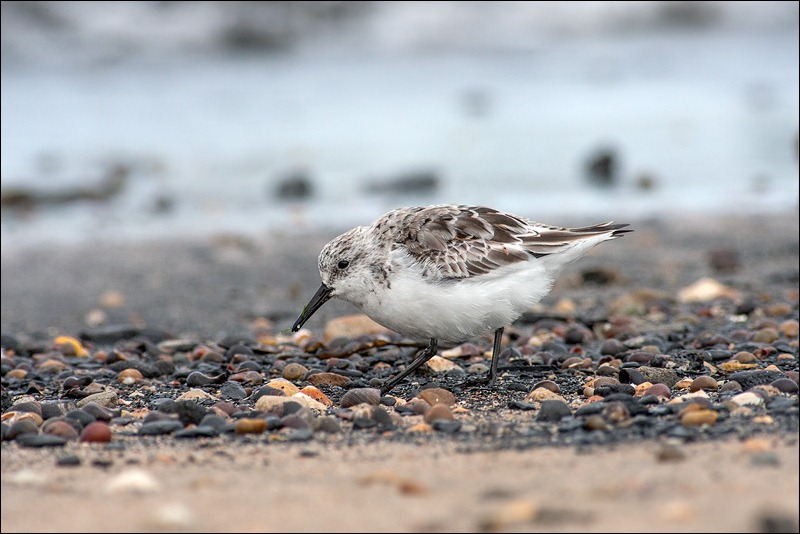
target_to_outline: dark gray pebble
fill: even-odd
[[[200,425],[192,428],[186,428],[176,431],[172,435],[174,438],[181,439],[202,438],[213,437],[219,435],[219,430],[210,426],[204,426]]]
[[[586,404],[577,409],[574,416],[586,416],[598,414],[604,409],[603,403],[599,402],[594,402],[589,404]]]
[[[34,448],[62,446],[68,443],[66,439],[58,436],[47,434],[24,434],[16,437],[16,440],[21,446]]]
[[[310,428],[305,428],[303,429],[294,429],[290,430],[287,434],[287,439],[292,442],[297,442],[308,441],[313,438],[313,430]]]
[[[624,368],[624,367],[619,370],[619,378],[620,382],[625,383],[637,385],[647,381],[643,374],[639,370],[635,368]]]
[[[799,388],[797,383],[789,378],[783,377],[773,381],[771,385],[775,387],[780,391],[784,393],[797,393],[800,388]]]
[[[342,429],[340,424],[336,418],[332,416],[321,416],[315,420],[314,426],[316,431],[324,432],[333,434],[334,433],[341,433]]]
[[[607,397],[613,394],[618,394],[620,393],[629,396],[633,396],[635,392],[635,388],[629,384],[609,384],[605,385],[595,388],[595,394],[603,397]]]
[[[115,417],[119,417],[121,413],[120,409],[113,410],[100,405],[94,402],[90,402],[81,407],[81,410],[92,416],[97,421],[103,421],[107,422]]]
[[[143,424],[137,432],[138,435],[161,435],[170,434],[176,431],[183,429],[184,425],[180,421],[174,420],[164,420],[160,421],[154,421]]]
[[[459,431],[461,427],[461,422],[457,420],[448,420],[438,419],[433,422],[432,426],[434,430],[442,432],[447,434],[451,434],[455,433]]]
[[[194,424],[197,425],[209,411],[207,408],[193,401],[175,401],[173,405],[163,405],[159,410],[168,413],[174,413],[178,414],[179,418],[184,425]]]
[[[616,339],[612,338],[605,340],[602,344],[599,352],[603,355],[616,355],[627,350],[624,344]]]
[[[211,413],[210,413],[205,416],[198,425],[199,426],[211,427],[212,428],[218,430],[222,429],[228,422],[226,419],[221,416]]]
[[[59,417],[65,415],[67,411],[65,405],[59,402],[45,402],[41,404],[42,411],[41,415],[44,420],[47,420],[55,417]]]
[[[569,406],[565,403],[559,400],[543,400],[541,403],[541,407],[535,417],[535,421],[546,422],[559,422],[564,417],[568,417],[572,415]]]
[[[20,402],[13,405],[12,409],[16,411],[23,412],[34,413],[42,417],[42,411],[41,404],[37,402]]]
[[[353,419],[353,425],[354,429],[360,430],[372,428],[378,426],[378,422],[370,418],[364,417],[358,417]]]
[[[512,409],[523,410],[527,411],[536,409],[536,404],[517,400],[513,400],[508,403],[508,407]]]
[[[239,400],[243,399],[248,395],[245,389],[239,382],[233,381],[226,381],[220,389],[220,393],[221,397],[230,399],[235,400]]]
[[[678,373],[673,369],[662,368],[646,366],[641,366],[637,369],[645,378],[648,381],[654,384],[661,383],[666,385],[671,388],[678,382]]]
[[[80,423],[82,427],[84,427],[91,423],[95,421],[94,416],[80,409],[74,409],[76,410],[71,410],[66,413],[65,417],[75,420]]]
[[[738,382],[742,386],[743,390],[747,390],[757,385],[768,384],[778,379],[784,377],[780,371],[762,370],[749,370],[734,373],[729,376],[729,380]]]
[[[57,466],[68,467],[79,466],[81,463],[81,458],[75,455],[67,455],[57,459],[56,464]]]
[[[220,374],[212,376],[208,376],[199,371],[194,371],[189,374],[186,380],[186,384],[191,387],[202,386],[221,383],[227,378],[224,374]]]
[[[281,426],[284,428],[301,429],[307,428],[310,426],[307,420],[300,416],[296,414],[285,416],[280,419]]]
[[[36,423],[29,419],[24,419],[11,424],[4,439],[11,440],[20,440],[18,439],[25,435],[35,435],[39,433]]]

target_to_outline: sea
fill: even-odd
[[[483,204],[549,224],[565,225],[659,217],[796,212],[798,205],[799,40],[797,2],[323,2],[331,11],[288,11],[285,3],[3,2],[1,152],[3,250],[36,245],[73,245],[86,241],[306,232],[334,232],[368,222],[393,207],[443,203]],[[120,187],[95,198],[115,176]],[[266,13],[240,4],[275,4]]]

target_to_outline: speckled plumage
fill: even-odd
[[[293,326],[296,331],[328,298],[340,298],[353,304],[379,323],[403,335],[450,341],[461,341],[495,332],[511,323],[549,292],[555,279],[566,264],[582,256],[598,243],[618,237],[629,230],[621,230],[628,225],[605,223],[579,228],[566,228],[541,224],[487,207],[455,205],[438,205],[394,209],[367,226],[356,227],[335,238],[323,248],[318,259],[322,286]]]

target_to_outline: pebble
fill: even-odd
[[[291,396],[299,392],[299,388],[291,382],[285,379],[281,378],[282,379],[276,379],[269,381],[265,386],[282,391],[286,396]]]
[[[320,385],[335,386],[342,387],[349,383],[351,380],[347,377],[340,374],[328,372],[320,372],[309,375],[307,379],[312,385],[319,387]]]
[[[717,421],[719,414],[717,411],[705,409],[699,409],[695,410],[685,410],[681,415],[681,425],[686,426],[712,425]]]
[[[435,387],[433,388],[427,388],[422,390],[418,395],[418,397],[424,400],[432,406],[439,404],[443,404],[447,407],[455,405],[456,401],[455,395],[451,392],[442,388]]]
[[[260,434],[267,430],[267,422],[263,419],[242,418],[237,420],[234,426],[235,432],[237,434]]]
[[[50,419],[44,427],[43,425],[42,432],[49,435],[58,436],[68,441],[77,440],[80,434],[75,427],[64,420],[56,420]]]
[[[560,400],[542,400],[540,408],[535,417],[536,421],[555,423],[559,422],[564,417],[568,417],[572,415],[570,408],[566,403]]]
[[[112,438],[112,434],[108,424],[104,422],[97,421],[92,423],[91,423],[84,428],[80,434],[80,442],[109,442]]]
[[[460,366],[452,361],[437,355],[428,360],[425,364],[429,369],[436,373],[444,373],[453,370],[457,369],[461,369]]]
[[[87,404],[93,403],[110,408],[114,408],[117,407],[119,399],[117,393],[109,390],[110,391],[104,391],[89,395],[76,403],[77,408],[81,408]]]
[[[734,403],[740,406],[756,406],[760,405],[764,403],[764,399],[762,397],[751,391],[745,391],[747,392],[740,393],[732,397],[730,400]]]
[[[710,376],[706,375],[701,375],[694,379],[689,387],[689,392],[694,392],[699,390],[708,389],[714,390],[718,389],[718,384],[716,380]]]
[[[339,407],[346,408],[358,405],[364,403],[371,405],[380,405],[380,390],[376,388],[356,388],[348,391],[343,395]]]
[[[795,394],[798,393],[798,384],[793,380],[783,377],[785,378],[779,378],[770,384],[783,393]]]
[[[425,413],[424,418],[425,422],[431,424],[436,421],[443,420],[447,420],[451,421],[455,419],[455,418],[452,412],[446,405],[442,404],[435,404]]]
[[[292,381],[298,380],[304,377],[308,373],[309,369],[302,365],[297,363],[288,363],[283,370],[282,376],[286,379]]]
[[[154,421],[143,424],[139,429],[137,433],[139,435],[148,435],[152,436],[157,435],[163,435],[170,434],[185,427],[182,422],[175,420],[162,420],[160,421]]]
[[[113,494],[123,493],[144,494],[150,494],[155,493],[160,490],[160,485],[156,477],[149,472],[136,468],[132,468],[124,471],[115,476],[108,481],[105,486],[106,491]]]
[[[654,395],[661,398],[669,399],[671,396],[671,392],[669,387],[664,384],[654,384],[645,391],[645,395]]]
[[[17,437],[16,442],[25,447],[35,448],[50,447],[56,447],[65,445],[68,441],[64,438],[59,436],[44,434],[25,434]]]

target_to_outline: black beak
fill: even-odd
[[[304,308],[292,327],[292,332],[297,332],[315,312],[326,302],[331,298],[332,287],[331,289],[324,284],[322,284],[315,294]]]

